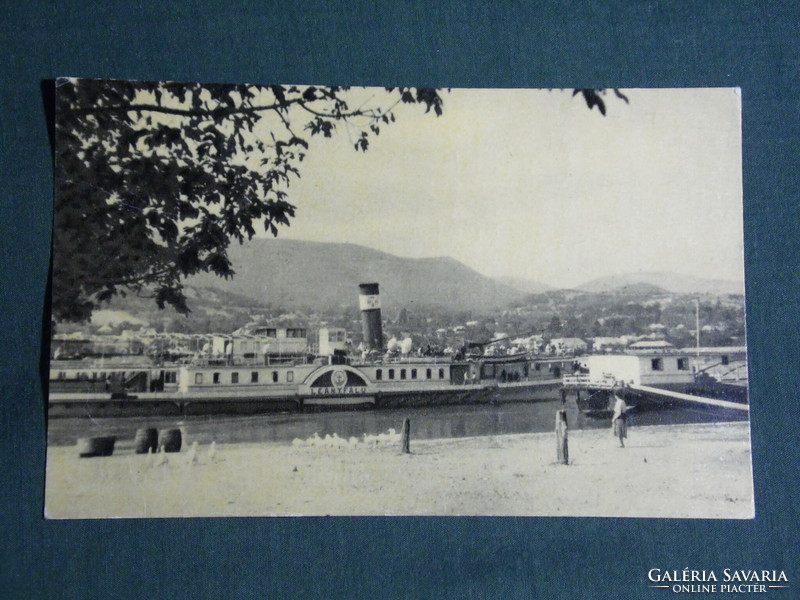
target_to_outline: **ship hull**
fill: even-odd
[[[446,405],[490,404],[520,402],[538,402],[558,398],[560,380],[543,381],[485,385],[454,385],[444,388],[397,391],[376,391],[370,394],[354,395],[309,396],[295,395],[279,397],[230,395],[225,397],[189,397],[176,393],[140,394],[123,398],[112,398],[104,394],[51,394],[48,414],[49,418],[80,417],[102,418],[107,417],[175,416],[186,415],[239,415],[305,411],[410,408]]]
[[[703,399],[708,399],[709,406],[714,410],[712,401],[719,400],[746,407],[748,403],[747,388],[714,382],[700,384],[670,384],[650,385],[647,391],[629,387],[617,392],[625,399],[629,406],[635,406],[637,410],[649,410],[691,406],[695,408],[702,405]],[[571,389],[562,390],[565,399],[574,398],[578,408],[586,415],[595,418],[611,418],[615,400],[613,390],[588,387],[581,390]],[[682,399],[669,394],[671,392],[697,397],[697,402],[687,398]],[[658,393],[661,389],[665,393]]]

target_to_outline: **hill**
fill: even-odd
[[[496,280],[510,287],[526,294],[538,294],[553,291],[557,288],[539,282],[523,278],[507,277],[501,277]]]
[[[212,287],[262,302],[292,309],[296,307],[324,308],[357,306],[358,283],[379,282],[383,306],[391,310],[406,306],[447,308],[453,310],[490,311],[500,309],[524,296],[522,292],[494,279],[482,275],[451,258],[404,258],[353,244],[256,238],[244,245],[233,245],[228,252],[237,275],[227,281],[205,274],[190,278],[186,283],[195,287]]]
[[[663,271],[643,272],[605,277],[592,280],[577,287],[578,290],[594,293],[610,292],[620,288],[645,289],[641,286],[654,286],[668,292],[679,294],[744,294],[744,287],[742,281],[703,278]]]

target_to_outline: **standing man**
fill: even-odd
[[[620,443],[620,447],[624,447],[624,440],[627,436],[627,419],[626,412],[628,409],[626,402],[622,397],[620,388],[615,388],[614,394],[615,400],[614,410],[612,420],[612,427],[614,436],[618,438]]]

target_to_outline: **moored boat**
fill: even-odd
[[[49,413],[52,417],[76,415],[109,416],[160,414],[253,413],[308,409],[336,408],[421,406],[443,404],[535,401],[556,398],[562,380],[554,374],[569,368],[570,361],[521,357],[501,363],[490,359],[455,361],[411,358],[399,361],[362,364],[290,364],[266,366],[224,365],[185,365],[155,369],[111,370],[95,367],[61,367],[55,363],[51,365]]]
[[[620,393],[640,407],[657,406],[680,403],[694,402],[711,406],[747,407],[746,368],[746,350],[738,349],[737,359],[744,365],[744,384],[734,385],[726,381],[712,377],[702,366],[699,352],[693,356],[688,351],[665,347],[657,350],[646,348],[622,354],[594,355],[581,358],[579,372],[562,377],[562,400],[573,395],[579,409],[589,415],[607,415],[613,406],[615,393]],[[707,364],[711,348],[707,350],[702,361]]]
[[[391,355],[384,352],[377,284],[362,284],[359,298],[366,345],[360,358],[347,357],[342,350],[343,330],[320,329],[319,348],[329,352],[324,356],[314,356],[293,350],[293,356],[275,361],[268,356],[260,357],[253,350],[268,347],[269,343],[249,338],[241,339],[242,359],[236,359],[237,339],[221,340],[219,354],[184,364],[163,365],[115,364],[52,361],[50,367],[49,415],[53,417],[74,415],[111,416],[162,414],[257,413],[278,411],[426,406],[431,405],[537,401],[557,398],[562,374],[572,371],[573,362],[565,357],[540,358],[526,354],[507,356],[421,356],[409,353]],[[275,329],[264,329],[267,335],[276,336]],[[293,339],[291,335],[283,343],[284,347]]]

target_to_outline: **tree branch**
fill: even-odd
[[[71,114],[80,116],[95,114],[109,113],[150,112],[179,116],[188,118],[193,117],[207,117],[216,118],[237,115],[257,114],[266,111],[274,111],[278,112],[282,109],[295,105],[316,116],[333,119],[344,119],[352,117],[365,116],[373,118],[377,116],[374,110],[363,111],[359,109],[344,113],[334,114],[313,110],[307,106],[308,99],[296,98],[268,105],[245,107],[220,107],[212,109],[186,109],[169,107],[155,104],[139,104],[104,106],[94,106],[82,108],[75,108],[70,110]]]

